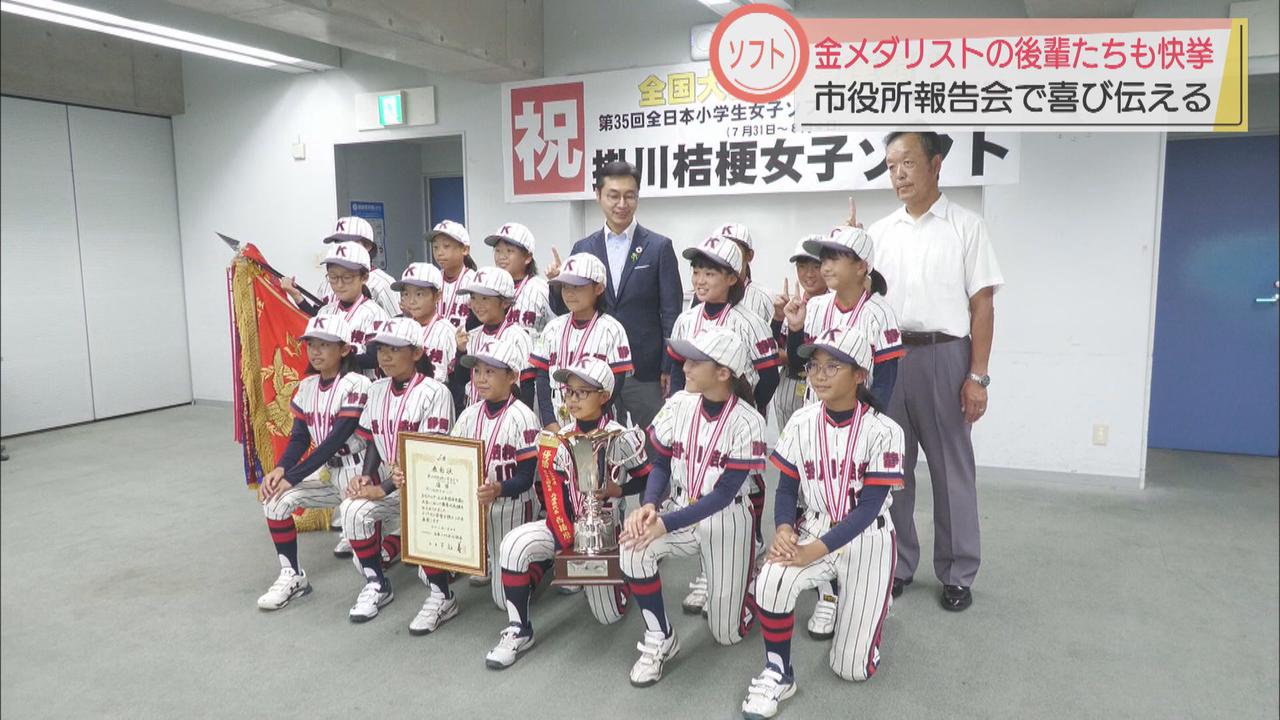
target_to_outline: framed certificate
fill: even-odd
[[[402,560],[407,563],[481,576],[487,574],[487,555],[485,511],[476,495],[483,477],[483,441],[428,434],[398,433],[399,461],[406,482],[401,494],[402,532]]]

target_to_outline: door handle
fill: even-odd
[[[1275,304],[1280,303],[1280,293],[1278,293],[1268,298],[1255,298],[1255,303],[1266,304]]]

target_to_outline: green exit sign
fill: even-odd
[[[405,124],[404,111],[404,92],[394,92],[396,93],[379,94],[378,99],[379,121],[382,126],[396,126]]]

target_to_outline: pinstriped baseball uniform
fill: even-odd
[[[745,285],[743,301],[739,304],[745,309],[762,320],[767,328],[774,318],[773,295],[769,291],[761,287],[756,282],[751,282]]]
[[[797,480],[806,510],[797,530],[801,544],[813,542],[825,534],[855,508],[864,486],[879,484],[895,489],[902,488],[903,433],[894,421],[859,403],[848,420],[836,424],[820,402],[797,411],[782,433],[770,459],[780,472]],[[755,584],[756,602],[763,612],[793,613],[799,593],[826,581],[837,580],[842,588],[836,611],[836,625],[829,658],[832,669],[846,680],[866,680],[878,666],[880,636],[889,607],[896,553],[893,525],[889,517],[892,495],[886,498],[876,520],[850,542],[805,567],[789,567],[769,562],[764,565]]]
[[[550,305],[548,280],[539,276],[527,276],[516,284],[516,294],[514,302],[505,319],[506,323],[518,325],[532,334],[540,332],[555,315]]]
[[[455,437],[479,439],[486,443],[484,449],[486,481],[499,483],[512,478],[519,462],[537,456],[537,439],[541,426],[533,411],[513,395],[501,411],[490,413],[485,401],[477,402],[466,408],[458,418],[451,433]],[[515,498],[499,497],[490,505],[487,538],[492,600],[500,610],[506,607],[501,575],[495,568],[501,567],[500,549],[504,537],[515,528],[534,519],[538,512],[538,501],[532,486],[528,491]]]
[[[681,390],[669,399],[655,418],[649,435],[655,452],[671,457],[670,496],[659,511],[665,512],[687,507],[711,490],[725,470],[759,471],[765,466],[764,418],[747,402],[732,397],[721,412],[725,424],[712,447],[709,443],[716,421],[704,417],[701,395]],[[721,644],[734,644],[742,639],[748,618],[744,607],[754,566],[754,539],[748,497],[749,485],[745,483],[729,506],[695,524],[666,534],[642,550],[621,549],[620,566],[628,578],[645,578],[657,576],[659,563],[667,557],[699,555],[708,580],[707,619],[714,639]]]
[[[596,357],[609,364],[615,376],[629,376],[634,370],[627,332],[620,322],[611,316],[597,313],[593,319],[584,324],[575,322],[570,313],[554,318],[534,340],[534,346],[529,361],[533,368],[546,371],[552,376],[561,368],[570,367],[584,357]],[[560,384],[552,382],[551,386],[553,411],[558,419],[562,417],[563,401]]]
[[[732,306],[727,305],[714,316],[708,316],[704,303],[681,312],[673,328],[671,338],[691,340],[698,337],[703,332],[714,327],[726,328],[736,333],[747,345],[751,361],[751,368],[747,374],[747,379],[754,388],[759,379],[759,371],[777,366],[780,362],[776,341],[768,324],[751,312],[743,308],[741,304]],[[676,362],[683,362],[684,358],[680,357],[668,347],[668,353]]]
[[[454,413],[451,394],[443,384],[416,373],[401,391],[396,391],[392,378],[384,378],[372,383],[356,434],[375,445],[381,459],[380,475],[387,478],[398,461],[398,433],[405,432],[448,434]],[[375,534],[377,523],[391,521],[398,524],[400,512],[400,494],[397,489],[379,500],[347,499],[342,503],[343,535],[353,541],[367,539]]]
[[[375,323],[389,320],[390,316],[373,300],[362,295],[347,307],[337,301],[331,301],[319,309],[317,317],[334,315],[341,316],[350,328],[352,336],[351,343],[357,354],[364,352],[367,344],[375,333]]]
[[[804,327],[807,342],[811,342],[831,329],[856,327],[872,347],[873,363],[877,364],[902,357],[906,351],[901,342],[901,334],[893,311],[884,298],[874,293],[864,291],[863,296],[851,307],[846,308],[841,306],[834,292],[811,299],[807,306]],[[806,402],[812,403],[818,400],[810,387]]]
[[[424,343],[423,348],[433,365],[433,379],[447,386],[449,373],[456,361],[457,349],[456,331],[454,327],[449,321],[438,314],[432,317],[432,321],[423,328],[424,336]]]
[[[440,292],[438,303],[438,315],[445,318],[456,328],[465,327],[469,314],[469,295],[458,292],[463,288],[474,281],[475,271],[469,268],[464,267],[457,277],[451,280],[445,277]]]
[[[326,385],[317,374],[308,376],[299,383],[290,405],[290,410],[294,417],[305,422],[314,445],[321,444],[341,417],[359,418],[367,401],[371,380],[357,372],[347,372]],[[266,517],[272,520],[286,520],[299,508],[338,507],[342,501],[342,492],[352,478],[359,474],[366,440],[353,434],[324,468],[278,495],[263,506]]]

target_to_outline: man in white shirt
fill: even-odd
[[[971,427],[987,410],[988,367],[994,323],[993,296],[1004,283],[983,218],[951,201],[937,188],[943,157],[943,140],[934,132],[892,132],[886,139],[886,163],[894,190],[905,205],[868,228],[875,244],[877,267],[888,283],[886,298],[896,314],[907,353],[900,363],[888,414],[903,428],[906,443],[905,488],[896,495],[890,511],[897,531],[898,557],[893,592],[895,598],[910,583],[921,556],[914,520],[916,459],[921,446],[928,462],[934,502],[934,571],[944,587],[940,602],[945,609],[961,612],[972,603],[971,587],[980,563],[979,521]]]

